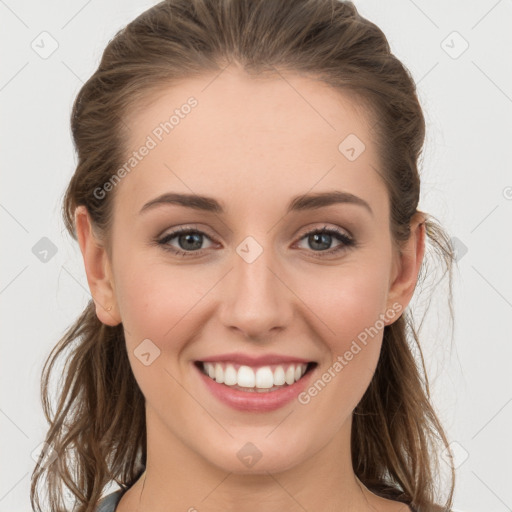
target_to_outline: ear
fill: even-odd
[[[75,222],[77,237],[82,254],[89,287],[96,307],[96,314],[98,318],[102,323],[110,326],[117,326],[121,321],[115,297],[115,290],[108,255],[104,247],[95,235],[92,229],[92,224],[87,210],[85,206],[81,205],[75,209]]]
[[[426,234],[425,225],[425,214],[422,212],[416,212],[411,221],[410,237],[405,243],[400,254],[397,254],[394,261],[393,269],[387,301],[388,310],[395,303],[400,303],[403,312],[408,305],[413,295],[417,282],[419,272],[423,260],[425,249],[425,238]]]

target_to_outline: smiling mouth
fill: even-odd
[[[255,367],[226,362],[209,362],[197,361],[194,363],[199,369],[199,370],[211,379],[230,388],[248,392],[267,392],[276,391],[294,384],[299,381],[317,365],[317,362],[301,363],[291,363],[267,365]]]

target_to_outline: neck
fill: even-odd
[[[147,440],[148,446],[146,470],[141,477],[127,493],[131,493],[130,499],[123,500],[131,505],[125,509],[140,512],[168,512],[176,510],[210,512],[252,512],[256,509],[271,512],[286,510],[292,512],[335,510],[341,512],[370,511],[370,503],[375,496],[362,485],[353,472],[350,450],[350,435],[351,421],[347,421],[327,445],[297,465],[281,471],[275,471],[260,464],[260,470],[242,473],[224,470],[210,463],[175,437],[170,435],[169,430],[153,416],[148,424]]]

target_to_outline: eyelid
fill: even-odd
[[[314,257],[326,257],[340,253],[357,246],[358,244],[352,234],[347,230],[336,225],[332,226],[325,224],[315,227],[304,228],[300,235],[296,235],[294,245],[300,243],[305,237],[317,234],[325,233],[331,236],[341,244],[325,251],[319,251],[305,250],[313,254]],[[219,244],[215,237],[211,236],[208,231],[193,225],[186,225],[173,228],[166,235],[165,231],[153,241],[157,244],[161,246],[163,250],[186,257],[191,256],[201,257],[208,248],[205,248],[194,251],[185,251],[181,249],[169,246],[165,239],[171,240],[179,236],[183,233],[192,233],[202,235],[209,239],[214,244]]]
[[[173,239],[185,233],[193,233],[203,235],[207,238],[214,243],[219,243],[216,238],[209,233],[207,229],[202,228],[192,225],[188,225],[184,226],[179,226],[175,228],[171,228],[162,232],[162,234],[158,235],[154,240],[162,245],[167,245],[161,241],[167,238]],[[191,253],[199,253],[204,250],[201,249],[197,251],[187,251]]]
[[[354,238],[351,232],[347,229],[333,224],[331,225],[328,223],[318,223],[313,226],[309,226],[305,228],[300,230],[296,236],[301,239],[306,235],[319,231],[324,231],[322,230],[331,231],[335,231],[348,237],[352,239]]]
[[[211,238],[215,237],[210,233],[209,229],[199,225],[200,224],[191,224],[179,225],[175,227],[169,227],[160,232],[155,238],[162,238],[170,234],[174,234],[175,235],[184,232],[196,231],[207,235]]]
[[[197,224],[191,224],[187,225],[167,228],[155,237],[159,239],[163,238],[170,234],[177,235],[184,232],[190,232],[192,231],[207,235],[210,239],[215,241],[218,243],[215,236],[210,232],[208,228],[201,227]],[[295,233],[294,238],[298,238],[302,239],[304,236],[316,231],[329,230],[337,231],[352,239],[355,239],[350,230],[334,225],[330,225],[327,223],[319,223],[315,226],[310,226],[302,228]]]

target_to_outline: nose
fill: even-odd
[[[287,284],[286,272],[280,264],[271,249],[263,249],[258,243],[250,239],[247,244],[242,243],[233,254],[233,268],[224,278],[220,292],[222,295],[220,301],[220,317],[223,324],[227,329],[239,331],[247,338],[256,341],[265,341],[284,329],[289,325],[293,315],[295,296]]]

